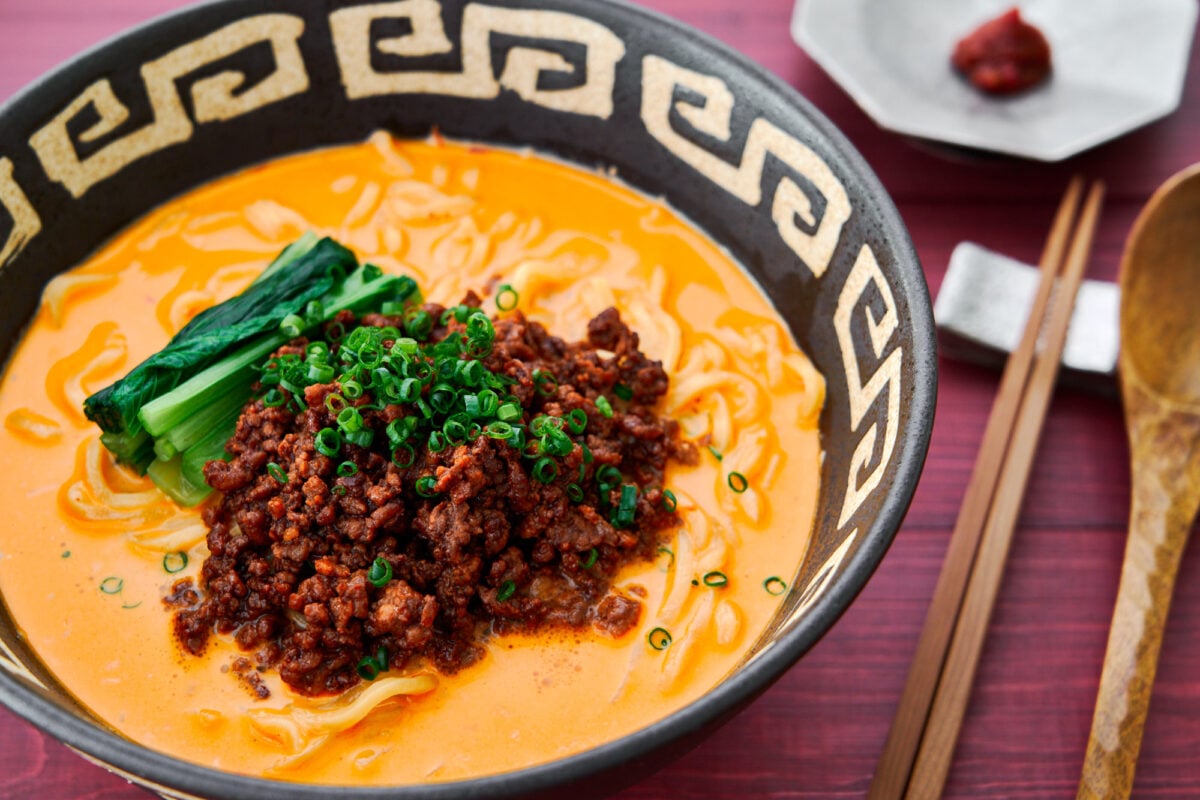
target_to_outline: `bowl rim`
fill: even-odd
[[[765,691],[825,635],[863,589],[885,555],[912,501],[928,450],[936,402],[937,364],[932,304],[917,253],[895,204],[863,157],[844,134],[792,86],[745,55],[704,32],[657,11],[633,4],[633,0],[606,0],[616,15],[662,29],[666,35],[687,37],[692,45],[717,55],[786,104],[794,107],[826,142],[843,170],[857,181],[877,205],[882,236],[892,244],[898,270],[890,276],[907,301],[913,366],[908,394],[910,414],[895,456],[896,471],[874,524],[861,535],[863,540],[843,570],[843,575],[812,606],[791,630],[712,689],[681,709],[623,737],[566,757],[507,772],[448,782],[367,786],[297,783],[223,771],[159,752],[74,715],[0,669],[0,703],[92,762],[142,785],[153,783],[174,797],[254,797],[263,800],[328,800],[333,797],[369,800],[403,797],[407,800],[483,799],[531,795],[608,771],[680,742],[690,734],[728,718]],[[0,121],[18,104],[94,54],[124,45],[128,40],[216,6],[237,4],[240,0],[205,0],[166,12],[121,31],[84,50],[40,76],[0,104]],[[587,9],[589,0],[555,0],[556,8]]]

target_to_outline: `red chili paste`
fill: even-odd
[[[1020,16],[1016,7],[983,24],[957,43],[951,59],[953,66],[965,75],[970,82],[979,89],[990,94],[1005,95],[1024,91],[1044,81],[1049,74],[1051,67],[1050,47],[1045,37],[1037,28],[1026,23]]]

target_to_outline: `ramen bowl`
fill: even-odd
[[[275,157],[364,140],[380,128],[402,138],[442,137],[508,148],[526,148],[584,168],[603,170],[646,195],[662,198],[737,260],[764,292],[827,382],[821,422],[821,483],[810,545],[768,627],[733,671],[697,701],[622,738],[549,763],[463,781],[397,786],[319,786],[234,774],[170,757],[116,734],[78,702],[37,657],[6,610],[0,618],[0,702],[90,759],[168,797],[415,798],[590,796],[617,790],[682,753],[769,687],[827,631],[858,594],[884,555],[912,499],[929,441],[936,388],[935,346],[929,300],[920,265],[896,210],[870,169],[837,130],[789,87],[716,42],[669,20],[632,6],[588,0],[545,0],[536,3],[411,0],[368,4],[223,0],[190,7],[122,34],[46,76],[0,108],[0,338],[6,360],[37,310],[43,287],[153,208],[203,183]]]

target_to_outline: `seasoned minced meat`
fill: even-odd
[[[301,397],[278,389],[270,405],[261,397],[246,405],[227,449],[231,460],[210,462],[204,470],[209,485],[223,493],[204,509],[209,551],[195,593],[175,592],[193,603],[175,612],[176,633],[184,649],[199,654],[213,631],[229,634],[264,667],[275,667],[288,685],[308,696],[339,692],[361,680],[355,667],[383,649],[392,668],[422,662],[449,674],[481,658],[487,636],[548,626],[593,627],[618,638],[638,623],[640,600],[611,592],[611,578],[624,562],[652,557],[664,532],[679,520],[663,503],[663,474],[668,460],[695,461],[694,447],[679,440],[676,423],[658,416],[654,407],[667,389],[667,374],[638,350],[638,338],[611,308],[589,322],[587,342],[565,343],[516,311],[493,321],[490,353],[465,352],[456,360],[478,360],[502,385],[502,400],[520,405],[515,427],[527,428],[540,415],[558,418],[570,446],[539,473],[537,453],[475,429],[461,442],[433,451],[419,432],[410,455],[389,445],[388,424],[421,411],[416,401],[384,403],[369,386],[355,399],[340,380],[306,386]],[[316,439],[348,404],[376,435],[365,447],[345,441],[335,455],[323,455]],[[428,304],[421,309],[434,321],[425,345],[465,336],[464,313],[477,313],[478,299],[470,294],[457,312]],[[371,326],[389,349],[402,335],[406,319],[370,313],[361,320],[344,311],[335,321],[343,346],[356,326]],[[311,358],[308,342],[299,339],[278,351],[277,357]],[[579,433],[563,421],[582,416],[587,426]],[[421,398],[431,402],[436,381],[421,387]],[[385,561],[391,578],[379,579]]]

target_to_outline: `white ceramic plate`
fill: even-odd
[[[1061,160],[1168,114],[1179,105],[1197,16],[1197,0],[1028,0],[1017,4],[1024,18],[1043,32],[1051,46],[1053,70],[1049,81],[1017,97],[989,97],[974,89],[949,65],[954,43],[981,24],[1014,6],[1013,0],[798,0],[791,25],[793,38],[884,128],[909,135],[1046,161]]]

